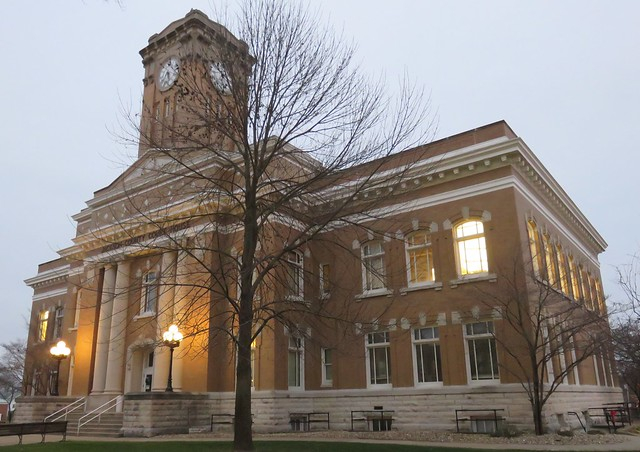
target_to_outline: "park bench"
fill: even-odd
[[[470,426],[469,431],[473,433],[496,433],[499,429],[499,423],[503,422],[505,419],[503,415],[498,415],[498,412],[504,412],[504,409],[455,409],[456,432],[461,433],[460,424],[463,422],[469,422]]]
[[[0,424],[0,436],[19,436],[19,444],[22,444],[23,435],[34,434],[40,434],[42,437],[41,443],[45,441],[46,434],[57,433],[61,433],[63,437],[62,441],[66,440],[67,425],[67,421],[58,421],[54,422],[45,422],[23,423],[14,423]]]
[[[330,430],[330,417],[329,412],[293,412],[289,413],[291,428],[294,431],[312,431],[312,424],[326,424],[326,429]]]

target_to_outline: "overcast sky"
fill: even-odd
[[[600,257],[605,291],[614,299],[621,299],[613,267],[629,261],[629,255],[640,249],[640,190],[638,137],[640,117],[640,1],[523,1],[313,0],[334,26],[357,44],[364,71],[384,74],[391,84],[405,71],[430,92],[439,117],[437,139],[504,119],[533,150],[609,244],[609,249]],[[143,69],[138,51],[146,45],[148,38],[195,7],[209,14],[217,1],[121,0],[121,4],[96,0],[37,0],[3,1],[0,19],[0,135],[3,175],[0,179],[0,242],[2,249],[0,256],[0,343],[26,336],[25,320],[30,310],[32,291],[22,281],[36,274],[38,264],[58,257],[56,250],[69,246],[76,230],[70,216],[80,211],[96,190],[110,183],[121,171],[128,152],[111,133],[120,130],[124,110],[139,111]]]

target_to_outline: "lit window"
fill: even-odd
[[[62,328],[64,316],[64,308],[62,307],[57,307],[55,310],[55,314],[53,334],[53,338],[61,338],[62,336]]]
[[[303,388],[303,351],[304,342],[302,338],[293,336],[289,336],[288,355],[288,384],[289,388]]]
[[[141,313],[154,313],[156,309],[158,294],[158,283],[157,276],[156,272],[150,272],[145,274],[143,278],[143,288],[142,292]]]
[[[484,380],[499,380],[499,375],[496,348],[496,342],[493,335],[494,331],[494,327],[493,322],[480,322],[465,325],[465,336],[467,345],[468,361],[471,380],[475,381]]]
[[[566,256],[563,252],[561,245],[557,245],[556,249],[556,253],[559,272],[560,287],[563,294],[569,296],[570,294],[567,266]]]
[[[38,330],[37,335],[38,341],[42,342],[46,340],[47,336],[48,321],[49,315],[49,310],[44,310],[39,313],[38,324]]]
[[[427,327],[413,330],[413,339],[415,355],[414,356],[414,361],[416,372],[417,383],[442,382],[441,360],[438,327]]]
[[[580,291],[580,279],[578,269],[575,261],[572,255],[569,258],[569,265],[573,297],[575,300],[579,300],[581,298]]]
[[[412,286],[434,281],[435,277],[430,234],[425,231],[418,231],[408,236],[405,243],[407,257],[408,285]]]
[[[455,227],[454,231],[455,243],[457,254],[458,271],[460,276],[470,275],[484,273],[488,272],[488,265],[486,243],[484,235],[484,229],[482,221],[471,220],[463,223]]]
[[[540,245],[539,234],[537,228],[536,223],[530,220],[527,224],[527,229],[529,240],[529,244],[534,273],[536,277],[540,277],[543,266],[543,260],[542,262],[543,254]]]
[[[368,380],[371,385],[387,385],[391,383],[390,365],[391,361],[389,336],[388,332],[377,332],[367,334],[366,338],[366,342],[368,366]]]
[[[320,292],[321,296],[328,296],[330,293],[330,264],[320,264],[319,279]]]
[[[371,242],[362,246],[363,276],[363,291],[369,291],[378,289],[382,289],[385,287],[384,278],[384,253],[381,242]]]
[[[584,304],[586,307],[590,307],[592,303],[591,299],[591,295],[589,285],[589,279],[587,271],[580,264],[579,269],[581,284],[582,292]]]
[[[321,349],[322,369],[322,386],[331,386],[333,383],[333,376],[332,378],[333,370],[333,349],[323,348]]]
[[[289,297],[298,298],[303,298],[304,294],[303,289],[303,283],[304,279],[303,270],[303,256],[301,252],[293,251],[287,254],[286,282]]]
[[[546,266],[547,282],[552,286],[556,286],[558,281],[554,247],[553,246],[548,235],[543,234],[543,241],[545,252],[545,260]]]

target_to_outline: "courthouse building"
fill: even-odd
[[[361,198],[377,199],[375,214],[360,218],[363,227],[347,223],[330,228],[286,255],[289,266],[281,288],[271,286],[257,295],[261,303],[282,293],[312,310],[317,303],[334,303],[351,317],[335,324],[301,316],[294,325],[271,318],[252,344],[252,393],[255,431],[284,431],[299,427],[291,413],[327,412],[333,429],[351,429],[351,410],[392,410],[394,429],[453,429],[454,409],[479,408],[501,409],[509,422],[532,429],[531,407],[513,368],[517,365],[503,345],[518,339],[502,317],[503,309],[486,298],[512,274],[520,275],[514,283],[526,285],[526,274],[566,302],[596,313],[606,313],[598,257],[606,248],[605,241],[520,137],[503,120],[399,153],[384,163],[387,173],[413,163],[396,181],[361,194]],[[25,393],[17,405],[17,419],[39,418],[80,398],[84,413],[111,401],[122,421],[122,435],[147,435],[207,426],[212,414],[233,414],[235,379],[235,349],[227,336],[211,332],[234,327],[233,321],[219,321],[218,284],[226,275],[205,275],[200,264],[238,255],[242,248],[234,221],[216,219],[215,207],[197,202],[198,183],[179,172],[157,171],[171,146],[177,153],[185,143],[157,125],[180,114],[176,89],[189,68],[202,64],[212,86],[224,93],[224,68],[203,58],[203,47],[227,46],[248,60],[246,44],[195,10],[152,37],[141,52],[145,73],[139,158],[117,179],[94,195],[74,218],[78,229],[72,246],[59,251],[59,258],[39,265],[37,274],[25,281],[34,291],[26,360]],[[552,426],[558,413],[580,410],[621,399],[609,351],[603,346],[569,373],[545,409],[545,420]],[[174,322],[186,337],[174,351],[170,370],[170,351],[162,342],[162,334]],[[572,349],[548,366],[547,379],[564,370],[576,356]],[[58,340],[64,340],[72,352],[68,358],[55,362],[48,351]],[[220,162],[205,156],[193,162],[208,171]],[[295,227],[294,222],[282,221],[278,228]],[[171,370],[173,392],[165,391]],[[262,243],[264,253],[277,242]],[[165,148],[159,155],[154,147],[158,142]],[[302,159],[298,166],[319,164]],[[362,175],[354,170],[353,181]]]

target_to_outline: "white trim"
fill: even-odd
[[[41,272],[40,272],[35,276],[24,280],[24,283],[29,286],[31,286],[59,278],[68,276],[69,272],[70,266],[69,264],[63,266]]]
[[[497,353],[497,342],[494,335],[495,333],[495,322],[492,320],[475,320],[471,322],[461,323],[461,326],[463,330],[463,340],[465,352],[465,363],[467,378],[467,384],[472,387],[483,386],[492,386],[501,384],[500,370]],[[472,341],[474,338],[483,339],[492,339],[495,341],[496,349],[496,361],[498,369],[498,378],[473,380],[471,374],[470,352],[468,343],[471,337]],[[466,327],[468,324],[485,323],[491,323],[493,327],[494,333],[490,333],[479,335],[468,336],[467,334]]]
[[[389,331],[372,331],[364,335],[365,356],[366,376],[366,385],[367,389],[390,389],[393,387],[392,382],[392,369],[390,360],[387,361],[387,380],[391,382],[384,384],[376,384],[371,382],[370,362],[369,351],[374,348],[389,348],[389,356],[391,356],[390,350],[391,346],[391,343],[389,335]],[[383,343],[375,343],[369,344],[368,339],[370,334],[377,334],[380,333],[387,333],[387,342]]]
[[[64,288],[52,290],[50,291],[41,293],[33,296],[32,298],[32,302],[35,302],[51,298],[58,296],[62,296],[66,295],[68,290],[66,286]]]
[[[419,388],[433,388],[442,387],[444,378],[441,366],[442,364],[442,358],[440,352],[440,367],[437,368],[441,379],[440,381],[426,382],[418,382],[418,366],[416,350],[416,345],[431,344],[437,343],[440,346],[440,338],[432,339],[423,339],[416,341],[415,336],[415,331],[420,329],[431,328],[437,331],[439,336],[439,329],[438,325],[428,325],[422,326],[418,325],[410,329],[412,354],[412,362],[414,383],[414,387]]]

